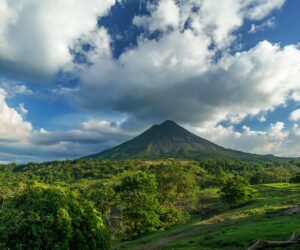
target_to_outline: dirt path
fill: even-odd
[[[176,240],[191,236],[195,235],[196,234],[198,230],[193,229],[187,232],[183,232],[167,236],[155,242],[145,243],[147,244],[140,245],[134,248],[136,250],[154,250],[166,245],[171,242]]]

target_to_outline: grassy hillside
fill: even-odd
[[[114,249],[178,249],[186,250],[207,249],[244,249],[260,239],[275,240],[287,240],[295,230],[300,232],[300,215],[287,215],[288,208],[300,205],[300,184],[295,184],[281,183],[279,184],[271,184],[252,186],[256,190],[254,201],[242,207],[236,209],[220,208],[222,207],[218,200],[218,193],[217,189],[208,189],[202,192],[209,194],[210,198],[202,205],[214,212],[209,217],[204,217],[200,215],[194,215],[193,219],[189,224],[175,226],[171,229],[166,231],[153,233],[135,241],[121,242],[115,244]],[[289,249],[299,249],[299,246]]]

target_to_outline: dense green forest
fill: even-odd
[[[0,197],[1,201],[0,220],[0,247],[6,249],[107,249],[116,246],[118,242],[135,240],[156,231],[165,231],[176,225],[187,223],[195,216],[208,216],[218,212],[205,206],[206,202],[210,195],[205,190],[217,189],[218,199],[224,209],[235,209],[254,200],[256,196],[253,186],[268,183],[300,183],[300,162],[296,160],[286,162],[252,163],[219,158],[196,161],[183,161],[171,159],[152,161],[131,160],[115,161],[88,159],[69,161],[60,161],[40,163],[31,163],[24,165],[11,164],[0,166]]]

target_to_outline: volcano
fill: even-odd
[[[158,125],[154,125],[150,128],[138,136],[117,146],[99,153],[85,157],[83,158],[94,158],[114,160],[136,159],[147,160],[151,160],[171,158],[182,159],[192,159],[196,160],[206,158],[214,158],[218,157],[236,159],[250,161],[270,161],[284,159],[270,155],[259,155],[247,153],[222,147],[215,144],[190,132],[173,121],[168,120]]]

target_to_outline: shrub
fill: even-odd
[[[221,191],[221,197],[224,201],[228,203],[233,207],[245,201],[251,196],[250,194],[250,190],[248,181],[244,178],[238,175],[230,177],[226,177],[220,191]]]

